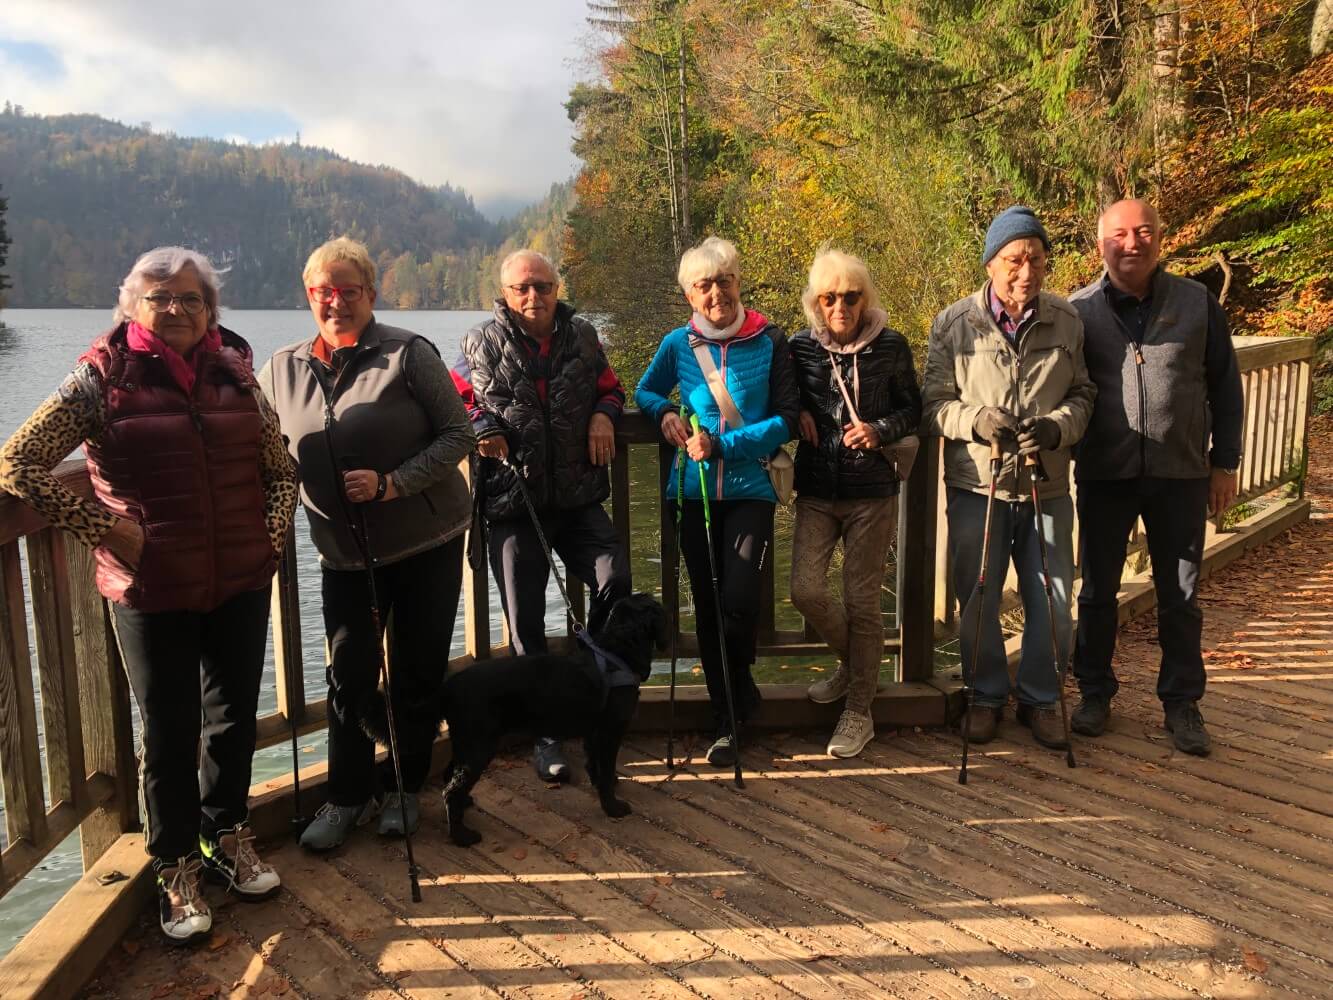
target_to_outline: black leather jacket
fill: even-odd
[[[911,352],[903,335],[886,328],[855,354],[831,354],[808,329],[791,338],[790,351],[798,382],[802,409],[813,414],[818,432],[817,447],[800,438],[796,459],[795,490],[801,496],[828,500],[882,498],[898,493],[898,482],[890,462],[877,450],[848,449],[842,445],[843,425],[852,422],[831,367],[837,363],[848,392],[854,398],[853,357],[859,373],[860,393],[857,410],[862,420],[873,425],[885,445],[915,431],[921,420],[922,404]]]

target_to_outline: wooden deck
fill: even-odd
[[[409,902],[402,847],[363,832],[332,858],[311,857],[289,843],[269,848],[284,877],[284,894],[267,905],[223,905],[212,945],[187,953],[167,951],[146,919],[87,988],[86,997],[656,997],[960,998],[1329,997],[1333,987],[1333,568],[1318,554],[1330,525],[1311,523],[1231,566],[1206,588],[1210,687],[1204,706],[1217,746],[1207,761],[1173,754],[1151,694],[1151,632],[1152,616],[1123,634],[1120,710],[1104,739],[1078,741],[1079,769],[1037,746],[1011,721],[976,760],[969,785],[956,784],[957,739],[941,732],[884,732],[858,761],[829,761],[812,734],[761,734],[748,752],[745,790],[705,765],[667,773],[660,736],[636,736],[620,762],[635,816],[615,823],[602,816],[586,785],[548,791],[519,756],[505,760],[478,786],[476,824],[487,838],[477,849],[459,850],[443,840],[438,795],[429,794],[415,852],[425,872],[422,904]],[[1268,591],[1268,601],[1235,596],[1240,580]]]

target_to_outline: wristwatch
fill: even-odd
[[[1239,470],[1239,466],[1232,468],[1221,468],[1220,470],[1229,475],[1233,476],[1238,474]]]

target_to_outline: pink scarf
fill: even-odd
[[[218,327],[209,328],[200,342],[192,349],[188,358],[179,354],[153,332],[135,321],[128,324],[127,339],[130,350],[160,356],[173,379],[187,396],[191,395],[198,369],[205,353],[217,353],[223,347]]]

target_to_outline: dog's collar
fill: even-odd
[[[604,649],[595,642],[586,630],[580,630],[577,634],[578,639],[585,645],[592,654],[607,690],[617,687],[636,686],[640,684],[639,676],[618,656]]]

